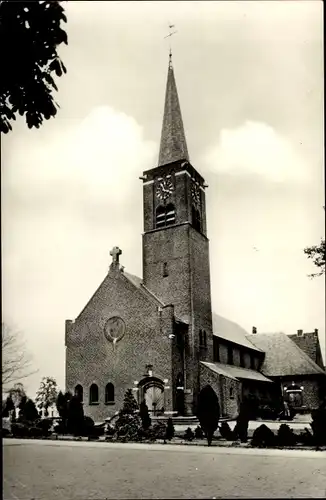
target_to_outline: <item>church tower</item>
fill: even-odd
[[[188,412],[194,410],[199,386],[199,360],[213,360],[213,343],[209,259],[209,242],[207,236],[205,190],[207,186],[203,178],[190,162],[172,62],[170,53],[158,166],[143,173],[144,228],[143,239],[143,285],[159,298],[166,305],[173,304],[176,317],[188,325],[185,352],[185,378],[184,382],[186,403],[188,402]]]

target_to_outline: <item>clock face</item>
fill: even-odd
[[[161,200],[166,200],[172,194],[174,187],[173,189],[173,184],[170,178],[165,178],[160,180],[158,184],[156,193],[158,198]]]
[[[193,201],[196,206],[200,205],[200,189],[198,185],[194,184],[193,183],[192,190],[192,197]]]
[[[118,341],[122,339],[125,333],[125,324],[122,318],[118,317],[119,316],[115,316],[110,318],[109,318],[105,324],[104,329],[104,334],[107,340],[114,343],[114,344]]]

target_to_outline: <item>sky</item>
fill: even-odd
[[[68,72],[57,80],[59,90],[55,96],[60,108],[55,118],[45,122],[41,129],[29,130],[21,117],[14,123],[12,132],[2,138],[2,318],[13,330],[21,333],[38,372],[23,383],[32,398],[43,376],[55,377],[60,388],[64,389],[65,350],[64,343],[65,320],[76,318],[105,277],[111,261],[109,252],[116,244],[122,249],[121,262],[129,273],[142,275],[142,183],[139,178],[143,171],[157,166],[169,53],[168,24],[175,24],[176,33],[171,39],[175,74],[191,163],[206,180],[208,234],[210,241],[212,308],[215,312],[239,324],[249,332],[255,325],[259,332],[284,332],[288,334],[319,329],[321,345],[325,352],[325,279],[307,277],[316,270],[303,253],[305,246],[317,244],[324,235],[323,58],[322,1],[172,2],[63,2],[67,17],[68,46],[59,50]]]

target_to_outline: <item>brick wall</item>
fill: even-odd
[[[302,395],[303,405],[304,409],[309,410],[318,408],[321,402],[321,396],[320,392],[323,384],[325,384],[326,377],[321,376],[319,377],[294,377],[290,379],[286,379],[281,382],[282,391],[286,387],[290,388],[293,381],[296,386],[303,387]]]
[[[217,374],[204,365],[200,365],[200,387],[202,388],[207,385],[209,385],[213,388],[217,395],[220,403],[221,416],[227,416],[234,419],[238,414],[239,408],[239,403],[241,399],[241,381],[231,379]]]
[[[157,304],[128,281],[121,271],[110,271],[106,278],[83,311],[75,321],[66,323],[66,390],[73,392],[76,385],[81,384],[84,390],[84,412],[96,421],[101,420],[121,408],[126,389],[134,387],[134,381],[140,381],[143,377],[147,363],[153,365],[153,375],[162,379],[167,379],[171,388],[166,395],[166,410],[172,410],[172,346],[176,339],[168,339],[168,333],[171,328],[171,311],[166,312],[159,312]],[[124,320],[126,327],[125,336],[115,346],[104,337],[104,325],[110,316],[119,316]],[[106,405],[104,399],[104,392],[105,386],[109,381],[115,385],[115,405]],[[99,387],[99,405],[89,405],[89,388],[92,383],[96,383]]]
[[[289,335],[292,341],[294,341],[298,347],[299,347],[319,366],[324,369],[321,350],[318,336],[318,332],[310,332],[308,333],[304,333],[301,335]]]

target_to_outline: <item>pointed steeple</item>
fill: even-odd
[[[168,73],[165,100],[164,114],[163,121],[158,165],[162,166],[177,160],[189,160],[188,152],[184,130],[183,123],[177,90],[172,63],[172,55],[170,51]]]

